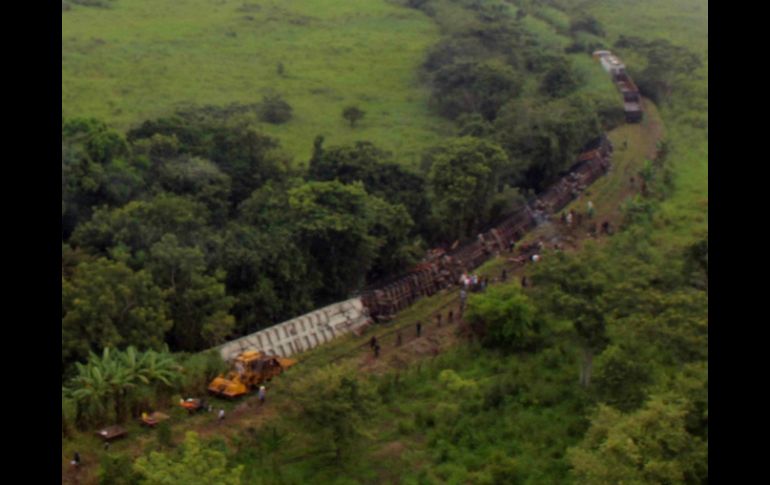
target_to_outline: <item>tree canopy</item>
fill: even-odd
[[[144,478],[140,483],[150,485],[169,485],[183,483],[194,485],[202,485],[215,483],[225,485],[240,485],[243,471],[243,465],[229,466],[227,458],[224,453],[207,447],[201,443],[197,433],[191,431],[186,433],[182,449],[181,459],[177,460],[164,453],[152,452],[147,457],[143,456],[137,459],[132,468]]]

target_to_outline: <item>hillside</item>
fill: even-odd
[[[341,0],[325,1],[302,0],[253,2],[198,0],[113,0],[104,8],[73,4],[70,10],[62,12],[62,112],[65,117],[94,116],[123,131],[145,120],[166,115],[178,107],[191,104],[224,106],[233,103],[257,103],[267,94],[278,93],[293,107],[294,118],[284,125],[258,124],[260,130],[277,137],[300,164],[309,160],[315,135],[325,135],[331,144],[344,144],[364,139],[376,140],[386,149],[393,151],[404,164],[415,165],[422,150],[450,132],[450,124],[429,114],[427,103],[428,92],[418,80],[418,68],[428,47],[440,37],[436,25],[419,12],[381,0],[358,2]],[[340,114],[347,105],[357,105],[367,113],[365,120],[352,130]]]

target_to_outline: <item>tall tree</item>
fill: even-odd
[[[192,351],[199,351],[223,342],[225,337],[232,331],[235,321],[229,311],[235,299],[225,294],[224,273],[216,273],[212,276],[206,274],[206,267],[203,253],[199,248],[181,246],[177,238],[172,234],[168,234],[151,247],[148,268],[153,274],[155,281],[165,289],[170,315],[174,323],[169,333],[169,340],[173,350]]]
[[[143,268],[149,249],[166,234],[174,234],[182,244],[210,249],[216,242],[216,236],[207,226],[211,216],[205,206],[186,197],[163,193],[148,200],[135,200],[120,208],[112,209],[104,207],[96,210],[91,220],[78,226],[72,237],[72,242],[95,254],[116,256],[116,250],[127,255],[127,261],[133,268]]]
[[[643,408],[631,414],[625,415],[609,407],[601,405],[591,420],[591,426],[580,444],[567,452],[575,481],[579,483],[622,483],[645,484],[676,483],[706,483],[708,474],[707,455],[707,444],[699,438],[689,434],[685,428],[685,419],[689,403],[674,395],[653,396]]]
[[[513,100],[504,106],[495,122],[495,139],[506,151],[511,160],[519,161],[520,167],[518,172],[521,176],[518,181],[521,185],[538,191],[543,189],[556,179],[560,173],[572,164],[583,146],[601,134],[601,128],[594,104],[590,99],[579,94],[541,104],[531,100]]]
[[[441,222],[443,236],[452,239],[470,236],[481,224],[485,223],[495,195],[500,189],[499,176],[508,166],[508,159],[500,147],[488,141],[469,137],[453,139],[434,156],[428,179],[431,191],[432,204],[435,219]]]
[[[131,152],[127,143],[123,136],[98,120],[77,118],[63,121],[62,126],[62,221],[63,237],[67,239],[78,223],[89,218],[93,207],[99,205],[117,206],[125,203],[142,191],[141,171],[132,161]]]
[[[85,359],[90,351],[100,352],[105,346],[122,347],[134,345],[142,349],[151,348],[159,349],[163,345],[165,332],[170,329],[172,323],[168,317],[168,308],[163,298],[163,292],[154,283],[150,274],[145,271],[135,272],[122,263],[100,258],[94,261],[83,262],[74,270],[72,278],[62,280],[62,358],[64,363]]]
[[[228,201],[232,183],[230,177],[210,161],[196,157],[182,156],[159,163],[155,180],[160,185],[158,190],[188,197],[205,205],[211,214],[211,222],[216,225],[222,227],[229,216],[229,206]]]
[[[312,255],[311,275],[314,271],[322,276],[324,285],[318,292],[319,301],[325,302],[347,297],[350,291],[361,286],[365,276],[377,259],[379,250],[388,242],[383,231],[376,229],[384,224],[395,230],[394,223],[411,227],[411,221],[404,208],[394,209],[381,199],[368,195],[360,182],[348,185],[333,181],[329,182],[310,182],[289,191],[289,208],[296,234],[296,242],[306,254]],[[401,211],[400,215],[387,213],[394,211]]]
[[[540,86],[541,92],[553,98],[557,98],[567,96],[580,86],[580,80],[577,73],[573,68],[568,58],[563,56],[557,58],[550,69],[545,73]]]
[[[432,101],[443,116],[453,119],[464,113],[479,113],[486,119],[490,121],[494,120],[500,107],[507,101],[518,96],[522,88],[522,81],[515,71],[509,66],[501,63],[489,61],[484,63],[472,62],[460,62],[442,67],[434,74],[432,83],[433,87]]]
[[[320,144],[310,165],[309,174],[311,179],[321,181],[337,180],[347,184],[360,180],[368,193],[384,199],[392,204],[401,204],[406,208],[415,224],[416,230],[427,229],[430,207],[426,192],[426,182],[423,176],[408,170],[394,161],[391,153],[384,151],[369,141],[360,141],[352,145],[336,146],[321,150]]]
[[[535,269],[533,276],[534,285],[544,307],[557,318],[571,320],[583,352],[580,377],[580,384],[586,387],[590,386],[594,356],[604,350],[608,343],[606,320],[608,308],[606,297],[609,281],[606,275],[606,262],[596,246],[587,244],[585,249],[578,255],[569,255],[559,252],[545,258]]]

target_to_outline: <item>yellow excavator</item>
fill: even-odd
[[[271,379],[296,363],[296,360],[271,355],[267,355],[260,351],[245,351],[234,359],[231,369],[226,376],[222,375],[215,378],[209,385],[208,390],[216,395],[232,398],[247,394],[262,383]]]

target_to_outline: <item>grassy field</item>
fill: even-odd
[[[428,92],[417,80],[417,70],[427,48],[439,38],[438,27],[419,11],[399,7],[382,0],[294,0],[249,2],[217,0],[115,0],[110,9],[74,5],[62,14],[62,116],[95,116],[122,130],[149,118],[161,116],[186,103],[225,105],[233,102],[258,103],[264,94],[274,92],[283,96],[293,108],[294,119],[283,125],[262,124],[259,129],[277,137],[300,164],[310,157],[314,136],[324,134],[329,144],[341,144],[366,139],[394,152],[403,164],[415,164],[422,148],[438,142],[452,130],[448,122],[429,113],[427,103]],[[367,115],[354,129],[341,117],[342,108],[356,103]],[[277,63],[284,65],[284,75],[278,75]]]

